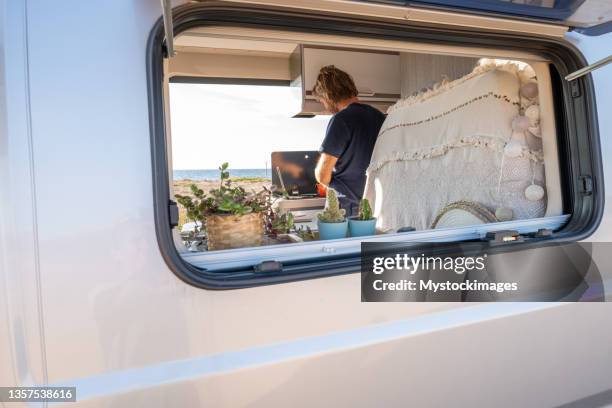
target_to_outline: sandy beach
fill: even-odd
[[[206,192],[219,187],[219,181],[211,180],[190,180],[187,179],[183,180],[174,180],[173,185],[175,194],[184,195],[191,195],[191,191],[190,188],[191,184],[195,184],[200,188]],[[261,190],[262,186],[271,187],[271,181],[254,181],[249,180],[245,181],[239,179],[239,181],[233,182],[233,185],[242,187],[249,191],[257,191]]]

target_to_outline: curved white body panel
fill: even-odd
[[[457,304],[411,303],[368,304],[360,302],[360,276],[355,274],[240,290],[208,291],[187,285],[172,274],[160,255],[154,227],[145,51],[150,29],[161,14],[160,2],[139,0],[79,1],[3,0],[0,4],[0,203],[0,386],[41,384],[76,385],[78,402],[66,406],[100,407],[225,406],[553,406],[612,389],[612,304]],[[611,200],[612,163],[606,153],[612,152],[612,74],[610,68],[594,72],[608,204]],[[572,34],[571,39],[592,62],[610,53],[610,36],[595,39]],[[612,241],[612,210],[609,204],[593,241]],[[595,259],[609,265],[612,255],[600,253]]]

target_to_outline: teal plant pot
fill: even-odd
[[[376,234],[376,219],[366,220],[359,220],[355,218],[348,219],[349,232],[351,237],[370,236]]]
[[[318,226],[319,236],[320,240],[324,240],[339,239],[345,238],[347,235],[348,224],[347,220],[340,222],[335,223],[327,222],[323,222],[318,219]]]

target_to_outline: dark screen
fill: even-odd
[[[282,192],[283,184],[289,196],[302,195],[316,195],[316,180],[314,174],[315,168],[320,155],[318,151],[286,151],[284,152],[272,152],[271,157],[272,169],[272,183]],[[281,183],[281,176],[283,182]]]

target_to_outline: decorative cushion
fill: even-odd
[[[541,198],[532,193],[527,197],[525,191],[530,185],[545,186],[542,143],[534,132],[539,133],[539,118],[535,108],[526,109],[537,104],[537,84],[530,71],[513,63],[490,63],[478,67],[467,76],[403,100],[391,107],[379,134],[367,172],[365,195],[372,205],[379,229],[388,230],[410,225],[418,229],[430,228],[437,215],[450,203],[461,201],[478,202],[492,213],[499,208],[509,209],[514,219],[543,217],[546,207],[545,193]],[[521,89],[528,82],[528,87]]]

